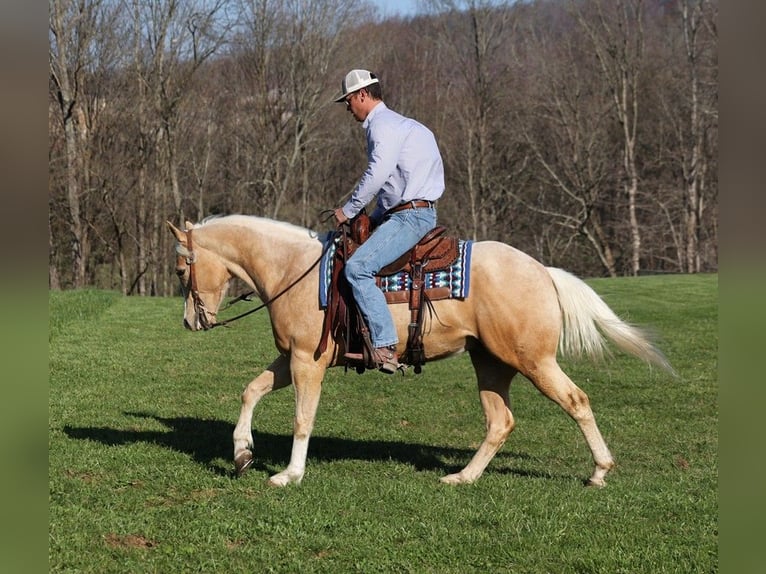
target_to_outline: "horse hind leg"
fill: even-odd
[[[483,473],[489,463],[503,445],[515,426],[514,419],[510,409],[509,390],[511,381],[517,372],[513,367],[504,363],[483,348],[479,347],[470,351],[470,356],[476,372],[481,404],[485,415],[486,433],[484,440],[466,467],[457,473],[444,476],[441,481],[448,484],[463,484],[475,482]]]
[[[591,451],[595,467],[591,476],[585,485],[601,487],[605,486],[605,476],[614,466],[614,460],[596,423],[587,394],[570,380],[554,359],[544,362],[535,372],[525,374],[544,395],[559,405],[578,425]]]

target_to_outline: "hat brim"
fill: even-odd
[[[338,103],[344,102],[345,98],[349,95],[360,90],[365,88],[373,84],[379,83],[379,78],[375,78],[370,81],[363,83],[363,85],[354,87],[354,89],[346,91],[346,92],[336,99],[333,102]]]

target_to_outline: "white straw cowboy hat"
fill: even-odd
[[[379,82],[378,78],[368,70],[360,69],[354,69],[347,74],[342,82],[342,95],[334,100],[336,102],[342,102],[349,94],[375,83]]]

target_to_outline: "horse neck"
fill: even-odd
[[[273,296],[280,290],[284,288],[311,265],[321,253],[321,244],[309,236],[307,231],[305,240],[294,234],[286,233],[277,226],[273,228],[265,224],[263,230],[256,227],[230,227],[212,224],[208,227],[202,227],[195,231],[198,244],[214,252],[223,259],[231,272],[243,279],[240,273],[244,273],[260,295],[264,300]]]

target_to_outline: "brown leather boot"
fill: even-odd
[[[380,371],[388,374],[392,374],[402,367],[398,361],[398,356],[396,352],[396,346],[392,346],[376,348],[373,352],[372,360]],[[343,355],[348,360],[354,362],[363,362],[364,358],[362,353],[356,353],[348,352]]]
[[[373,359],[380,371],[389,374],[394,374],[401,366],[398,361],[398,355],[396,352],[396,347],[392,345],[392,346],[377,348],[374,350]]]

